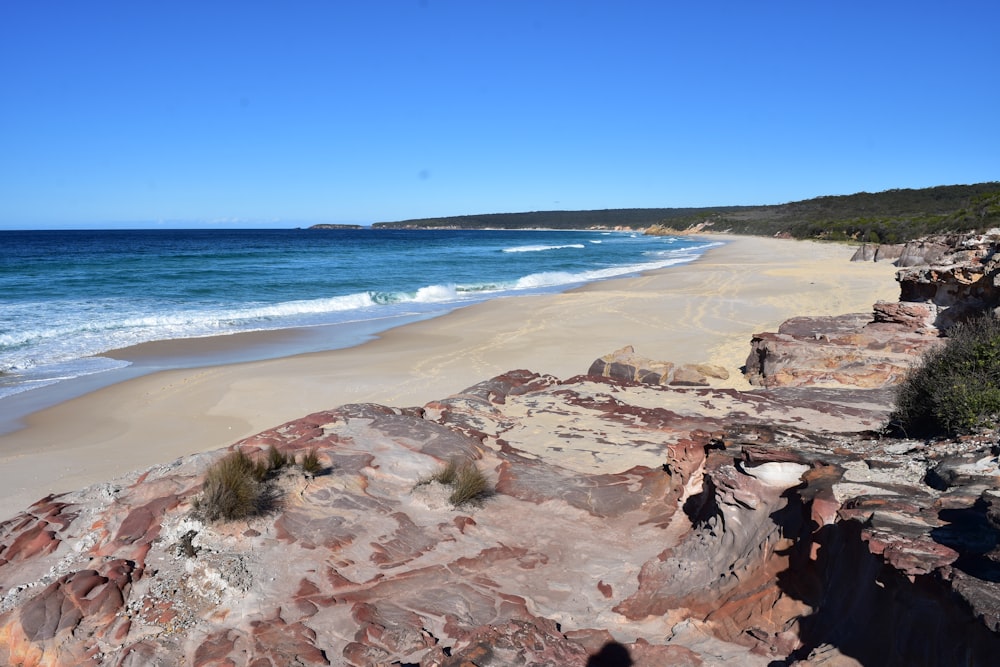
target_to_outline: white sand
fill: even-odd
[[[442,317],[399,327],[368,343],[352,348],[265,361],[156,373],[111,386],[30,415],[26,428],[0,437],[0,520],[49,493],[68,491],[195,452],[213,449],[307,414],[351,402],[374,402],[400,406],[421,405],[511,369],[524,368],[565,378],[585,372],[595,358],[631,343],[642,356],[679,363],[710,362],[730,369],[729,386],[747,387],[738,369],[746,362],[751,334],[774,329],[791,316],[868,312],[875,300],[899,298],[892,265],[848,262],[853,250],[848,246],[763,238],[715,236],[728,244],[711,250],[696,262],[638,277],[597,283],[564,294],[507,298],[465,308]],[[218,346],[228,341],[224,338],[170,343],[179,346]]]

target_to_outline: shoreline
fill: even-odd
[[[386,330],[354,346],[269,359],[217,365],[250,341],[227,336],[143,344],[123,351],[144,363],[154,363],[159,356],[199,354],[212,363],[190,368],[160,370],[97,389],[25,416],[25,428],[0,435],[0,495],[10,515],[50,493],[70,491],[192,453],[213,450],[285,422],[346,403],[371,402],[403,407],[423,405],[506,371],[521,368],[565,378],[586,372],[592,360],[630,343],[643,356],[679,363],[711,362],[728,368],[731,379],[716,386],[749,388],[739,371],[748,354],[751,334],[772,329],[789,317],[868,311],[876,300],[898,298],[893,266],[849,262],[853,247],[815,242],[712,234],[707,237],[727,241],[691,262],[637,276],[591,283],[562,293],[498,298]],[[234,334],[265,344],[296,330]]]

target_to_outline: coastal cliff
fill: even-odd
[[[995,433],[934,441],[891,439],[879,433],[891,410],[892,386],[958,316],[991,307],[994,237],[948,241],[947,262],[901,270],[901,302],[875,304],[872,313],[794,320],[754,338],[746,373],[761,388],[743,392],[710,387],[712,368],[700,368],[702,382],[677,381],[679,369],[619,354],[595,362],[587,374],[563,379],[516,369],[417,408],[357,403],[315,413],[233,444],[228,450],[194,455],[82,491],[45,498],[0,527],[0,663],[15,665],[580,665],[882,665],[993,664],[1000,647],[1000,494]],[[265,511],[240,521],[207,523],[196,510],[206,470],[233,450],[263,459],[273,449],[292,459],[316,453],[319,470],[283,467],[269,481],[272,501]],[[470,462],[486,475],[491,493],[457,507],[434,475],[450,460]],[[647,372],[629,374],[625,360]]]

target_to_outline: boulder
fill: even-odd
[[[629,345],[603,356],[592,363],[587,373],[589,375],[651,385],[692,386],[709,386],[709,378],[724,379],[729,378],[729,372],[721,366],[709,364],[687,364],[679,366],[667,361],[655,361],[635,353],[633,346]]]

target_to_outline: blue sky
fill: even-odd
[[[0,2],[0,227],[129,226],[295,226],[320,222],[366,223],[421,217],[530,210],[771,204],[830,194],[1000,180],[1000,4],[994,0],[943,2],[910,1],[680,2],[408,0],[229,2],[34,2]]]

